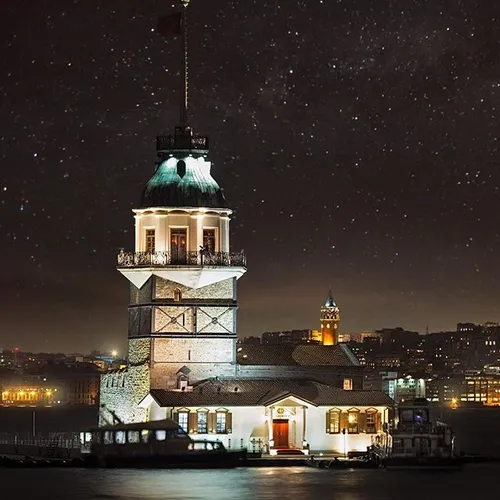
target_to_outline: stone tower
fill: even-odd
[[[336,345],[338,342],[338,325],[340,318],[338,307],[332,296],[331,288],[324,304],[321,308],[320,318],[321,324],[321,341],[323,345]]]
[[[120,380],[118,374],[105,375],[101,383],[101,403],[125,422],[140,421],[146,418],[138,404],[150,389],[187,390],[193,382],[216,376],[234,376],[236,363],[236,314],[237,308],[236,281],[247,271],[244,253],[231,253],[229,239],[230,210],[220,187],[211,175],[211,164],[208,160],[209,145],[208,137],[195,135],[187,122],[187,97],[185,12],[188,2],[184,0],[182,4],[183,91],[181,97],[180,125],[175,128],[173,135],[157,137],[158,162],[154,173],[143,189],[139,207],[133,210],[135,221],[135,250],[129,251],[121,250],[118,256],[118,269],[130,282],[128,345],[128,365]]]

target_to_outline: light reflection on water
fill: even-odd
[[[260,468],[212,471],[206,470],[161,471],[61,469],[0,469],[0,486],[3,498],[35,498],[39,500],[73,499],[78,500],[147,500],[165,499],[188,500],[209,499],[213,500],[286,499],[297,497],[303,500],[433,500],[449,498],[456,500],[468,500],[478,494],[477,487],[480,483],[482,491],[496,491],[495,479],[500,472],[500,467],[495,465],[467,466],[462,472],[443,472],[364,470],[333,471],[299,467],[293,468]]]

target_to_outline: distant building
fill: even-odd
[[[262,338],[261,343],[264,345],[293,344],[304,344],[319,343],[315,340],[313,340],[312,330],[308,329],[302,330],[295,330],[271,332],[266,332],[262,334]]]
[[[261,337],[253,336],[249,336],[251,337],[246,337],[240,342],[238,343],[244,344],[257,345],[261,345]]]

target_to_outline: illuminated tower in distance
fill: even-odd
[[[321,343],[324,345],[336,345],[338,342],[338,324],[340,319],[339,309],[332,296],[331,288],[329,290],[327,298],[324,304],[321,308],[320,316],[321,326]]]

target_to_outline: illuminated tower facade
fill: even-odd
[[[135,221],[135,247],[133,251],[120,250],[118,257],[118,271],[130,281],[128,344],[128,366],[121,380],[118,375],[104,376],[101,382],[101,402],[124,422],[141,421],[148,417],[138,405],[151,389],[188,390],[193,382],[216,376],[234,376],[236,364],[236,316],[237,306],[236,281],[246,272],[246,260],[244,254],[230,252],[229,224],[232,211],[228,208],[223,192],[211,174],[208,137],[195,135],[187,120],[186,1],[181,3],[182,73],[183,90],[181,94],[180,123],[171,135],[157,137],[158,162],[154,173],[143,189],[139,207],[133,210]]]
[[[336,345],[338,342],[338,326],[340,319],[339,309],[332,296],[331,290],[330,289],[327,298],[324,304],[321,308],[320,316],[321,326],[321,341],[323,345]]]

